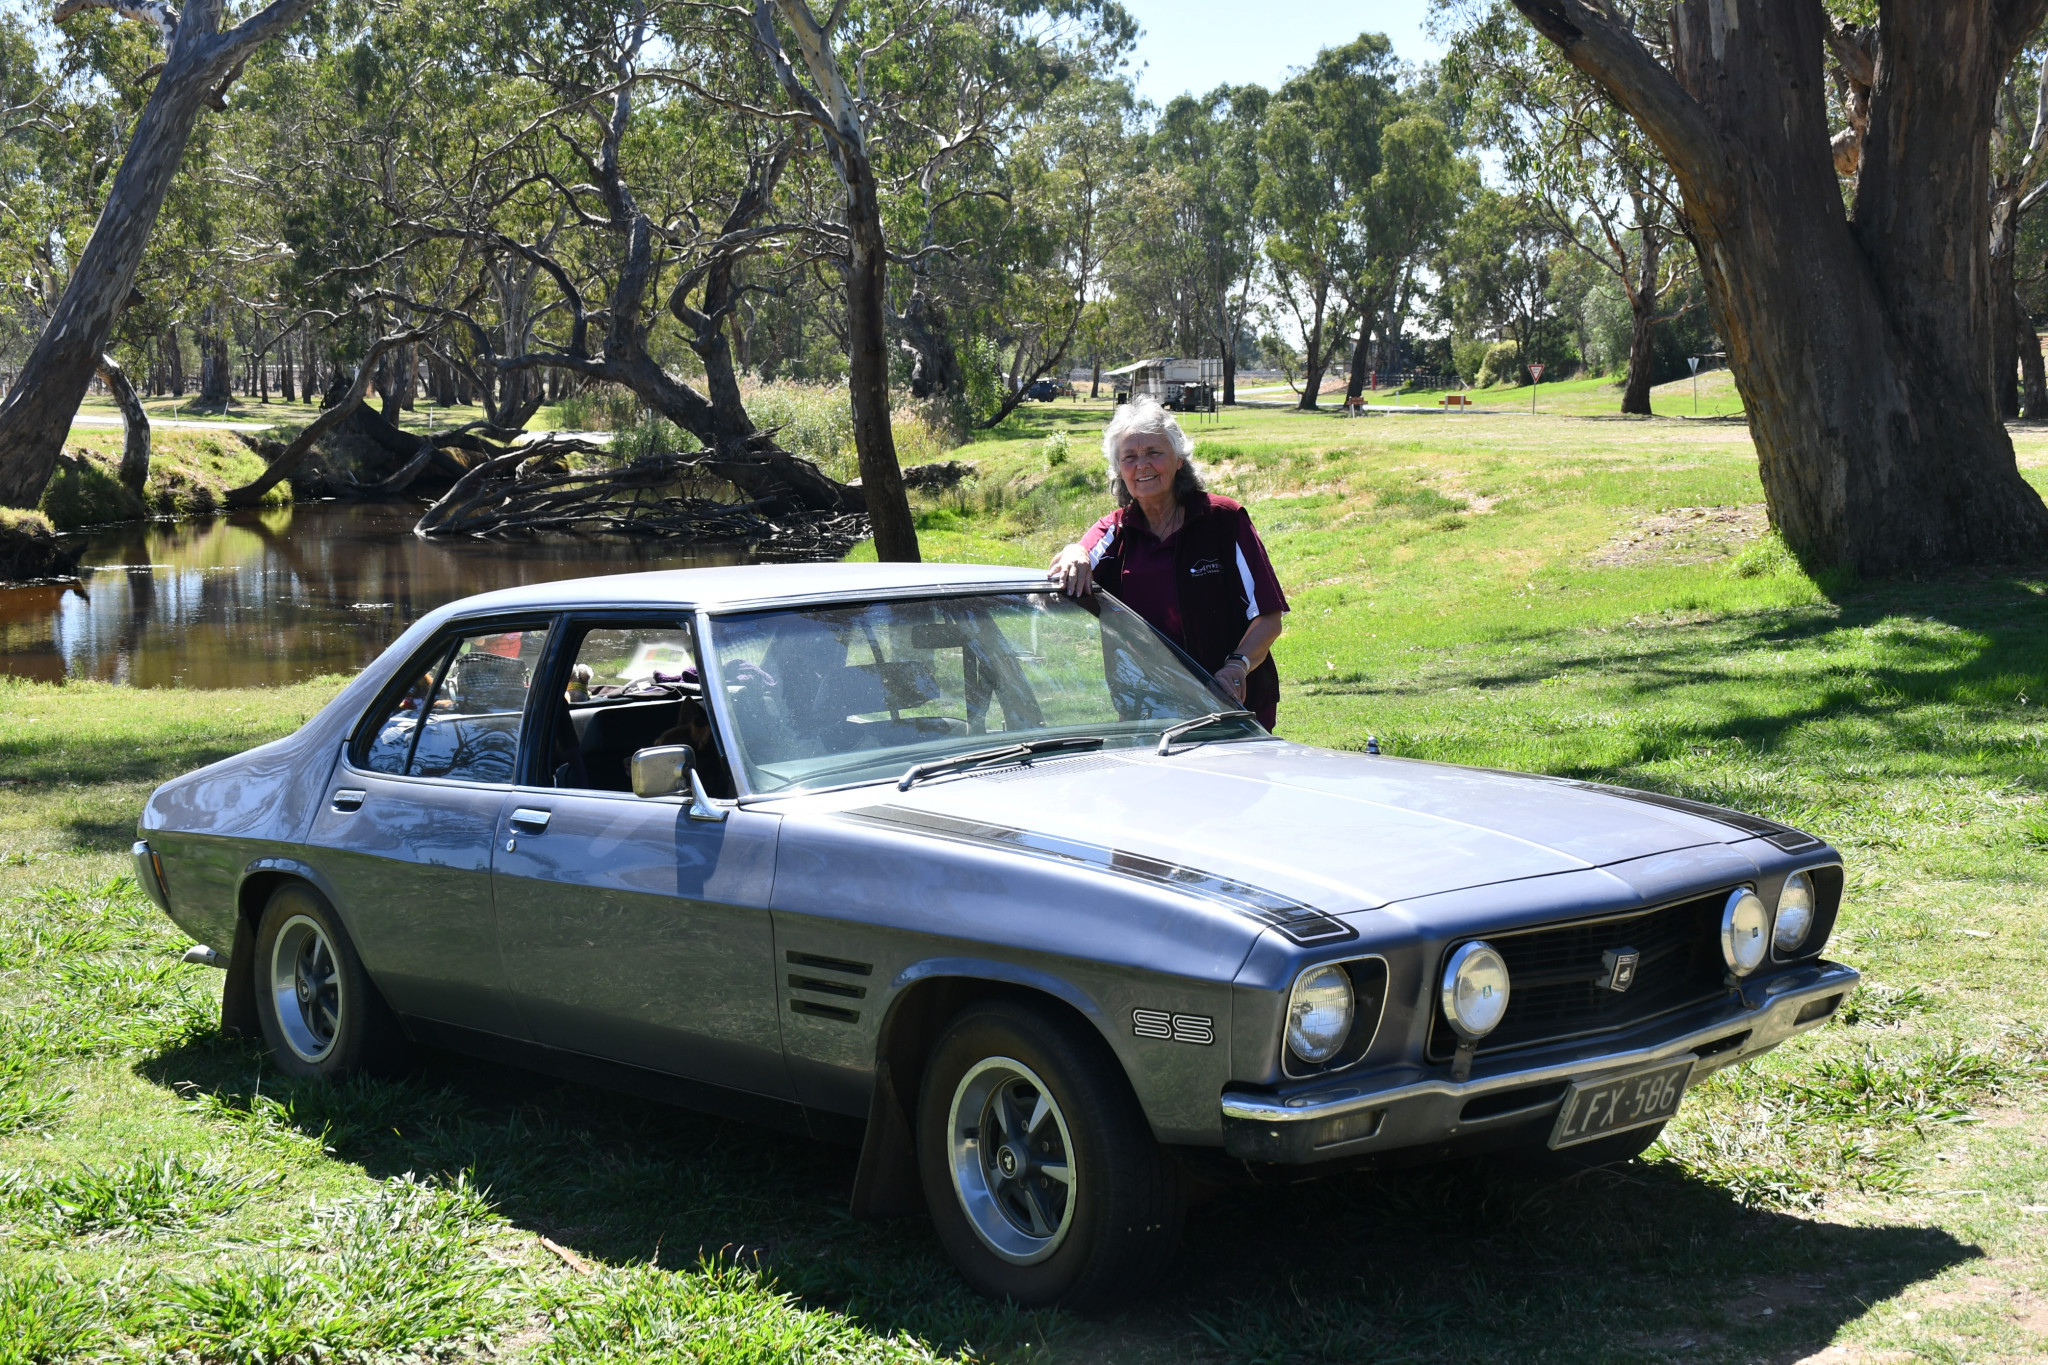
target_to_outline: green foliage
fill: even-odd
[[[719,1259],[700,1264],[692,1274],[678,1274],[649,1267],[607,1274],[594,1298],[567,1308],[557,1320],[555,1336],[536,1359],[551,1365],[692,1365],[705,1360],[750,1365],[797,1361],[852,1365],[862,1362],[937,1360],[915,1340],[873,1337],[837,1315],[802,1307],[759,1270]]]
[[[159,1339],[169,1351],[190,1351],[202,1359],[263,1362],[309,1357],[390,1355],[436,1349],[481,1336],[500,1318],[508,1277],[503,1265],[479,1253],[493,1233],[488,1205],[463,1182],[440,1188],[407,1176],[391,1180],[372,1193],[335,1202],[315,1212],[313,1254],[239,1262],[171,1285],[158,1324]]]
[[[1070,439],[1066,430],[1062,428],[1046,435],[1042,443],[1042,451],[1047,468],[1057,468],[1067,462],[1070,451]]]
[[[1743,578],[1761,578],[1800,573],[1799,566],[1778,531],[1774,528],[1737,554],[1731,566],[1736,575]]]
[[[1483,368],[1495,344],[1481,339],[1454,339],[1451,343],[1451,352],[1457,375],[1468,385],[1478,386]]]
[[[102,1296],[53,1267],[20,1265],[14,1267],[0,1266],[0,1365],[48,1365],[77,1358],[107,1343],[111,1319]]]
[[[88,1164],[47,1176],[29,1172],[13,1172],[0,1179],[0,1202],[25,1223],[45,1231],[75,1235],[132,1239],[196,1229],[202,1223],[239,1205],[260,1182],[231,1170],[217,1156],[193,1165],[178,1155],[139,1155],[120,1166],[102,1168]]]
[[[1521,348],[1518,341],[1508,340],[1490,346],[1473,381],[1476,387],[1484,388],[1504,384],[1513,387],[1522,385],[1527,379],[1527,373],[1521,362]]]
[[[843,384],[781,382],[750,387],[745,393],[749,414],[758,427],[774,431],[782,447],[813,461],[828,473],[843,480],[856,476],[858,469],[849,391]]]

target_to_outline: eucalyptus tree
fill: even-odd
[[[1553,289],[1552,263],[1561,242],[1541,213],[1524,197],[1481,188],[1436,259],[1436,272],[1443,281],[1439,305],[1456,332],[1475,337],[1489,331],[1504,332],[1517,343],[1518,364],[1564,360],[1556,343],[1559,322]]]
[[[1479,185],[1479,167],[1456,147],[1449,129],[1435,115],[1410,104],[1409,111],[1385,124],[1378,135],[1378,168],[1366,186],[1340,286],[1358,325],[1346,397],[1358,398],[1373,367],[1398,368],[1402,334],[1428,261],[1442,246]]]
[[[1203,97],[1181,96],[1167,103],[1146,146],[1154,167],[1183,186],[1178,199],[1187,251],[1176,259],[1176,268],[1184,272],[1205,331],[1218,349],[1222,362],[1224,404],[1234,404],[1237,355],[1255,321],[1268,223],[1259,205],[1259,134],[1271,96],[1263,86],[1219,86]]]
[[[1530,25],[1629,114],[1673,171],[1709,301],[1747,411],[1773,522],[1805,562],[1879,572],[2042,555],[2048,548],[2048,505],[2020,475],[2000,414],[1992,363],[1996,320],[1991,263],[1991,142],[2003,82],[2048,12],[2048,0],[1886,0],[1854,42],[1868,57],[1870,78],[1848,130],[1828,104],[1826,70],[1836,24],[1822,0],[1684,0],[1654,4],[1597,0],[1511,0]]]
[[[224,108],[228,91],[259,47],[284,36],[313,0],[275,0],[223,33],[223,0],[193,0],[181,13],[163,0],[62,0],[53,16],[61,20],[98,7],[152,27],[166,51],[150,97],[137,120],[95,226],[29,358],[0,405],[0,505],[31,506],[40,498],[78,405],[96,373],[119,312],[128,299],[155,219],[178,169],[189,136],[204,107]]]
[[[1355,320],[1343,285],[1361,263],[1362,230],[1368,187],[1379,168],[1379,131],[1398,100],[1397,69],[1390,43],[1383,35],[1366,34],[1345,45],[1320,52],[1310,66],[1281,86],[1269,103],[1259,139],[1260,176],[1256,199],[1260,214],[1271,226],[1265,245],[1277,300],[1291,317],[1302,340],[1304,378],[1299,408],[1313,411],[1335,347]]]
[[[1010,353],[1005,384],[991,412],[975,414],[981,427],[995,427],[1017,407],[1029,385],[1062,365],[1074,345],[1087,305],[1100,291],[1107,263],[1159,216],[1141,184],[1133,178],[1137,109],[1133,91],[1121,80],[1079,79],[1064,86],[1018,133],[1007,153],[1010,199],[1014,211],[995,253],[1003,268],[988,311]]]
[[[1501,153],[1508,177],[1555,234],[1609,275],[1629,305],[1632,327],[1621,412],[1649,416],[1658,325],[1669,320],[1666,300],[1683,289],[1695,269],[1672,172],[1633,121],[1597,86],[1533,33],[1505,0],[1498,0],[1456,38],[1446,65],[1449,77],[1470,85],[1476,132]]]

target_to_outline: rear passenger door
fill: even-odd
[[[517,1038],[525,1028],[511,1000],[498,952],[491,882],[492,843],[501,806],[512,787],[532,679],[544,656],[550,628],[544,620],[461,625],[414,659],[361,726],[336,773],[310,838],[363,960],[393,1008],[409,1016]]]
[[[769,904],[778,818],[734,808],[718,823],[691,818],[683,797],[640,799],[631,793],[627,765],[633,750],[663,742],[683,703],[697,695],[693,633],[686,617],[661,619],[585,618],[568,622],[538,730],[550,740],[507,803],[495,843],[494,884],[500,940],[509,981],[533,1037],[544,1044],[779,1100],[791,1096],[776,1013]]]

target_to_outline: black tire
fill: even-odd
[[[311,886],[294,881],[273,891],[259,921],[251,970],[258,1024],[279,1068],[296,1077],[334,1081],[365,1072],[385,1073],[403,1065],[407,1048],[399,1024],[368,977],[344,927],[325,898]]]
[[[1555,1177],[1575,1175],[1589,1170],[1622,1164],[1638,1156],[1652,1145],[1663,1132],[1665,1123],[1655,1124],[1596,1139],[1559,1150],[1541,1148],[1529,1154],[1528,1164],[1534,1173]]]
[[[1178,1241],[1185,1207],[1179,1166],[1158,1144],[1112,1053],[1086,1026],[1050,1010],[1011,1000],[972,1004],[948,1024],[925,1068],[917,1119],[917,1148],[924,1193],[940,1240],[968,1283],[984,1294],[1032,1307],[1057,1305],[1083,1309],[1114,1305],[1144,1292],[1164,1269]],[[979,1136],[987,1121],[1004,1121],[1013,1140],[988,1150]],[[1021,1104],[1044,1116],[1033,1128]],[[1040,1088],[1049,1108],[1038,1109]],[[1046,1174],[1063,1168],[1065,1180]]]

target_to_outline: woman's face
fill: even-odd
[[[1174,478],[1182,462],[1164,435],[1134,431],[1121,438],[1118,454],[1118,472],[1130,494],[1142,501],[1170,492]]]

